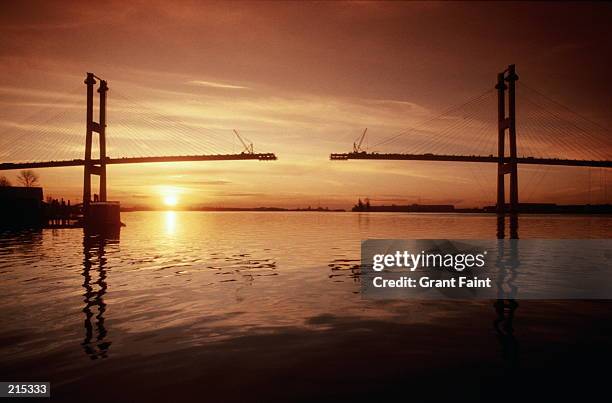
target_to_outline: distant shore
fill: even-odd
[[[370,213],[383,212],[428,213],[442,213],[491,214],[496,213],[496,206],[491,206],[468,208],[457,208],[452,205],[429,205],[423,204],[401,205],[371,205],[364,204],[354,206],[349,212],[366,212]],[[578,214],[591,215],[612,214],[612,204],[588,205],[562,205],[542,203],[524,203],[519,205],[519,213],[524,214]],[[348,212],[345,209],[333,209],[326,207],[289,208],[273,207],[188,207],[176,209],[176,211],[228,212]],[[121,212],[150,211],[167,211],[163,208],[155,208],[142,206],[122,207]]]
[[[346,212],[346,209],[332,209],[325,207],[309,208],[295,208],[265,207],[191,207],[189,208],[180,208],[176,211],[212,211],[210,212],[221,211],[238,212],[243,211],[247,212],[252,211],[279,212],[291,212],[295,211],[310,212]],[[122,207],[121,212],[142,211],[165,211],[166,209],[162,208],[140,207]]]
[[[451,204],[433,204],[387,205],[375,205],[371,204],[369,198],[362,201],[360,198],[350,211],[357,212],[397,212],[420,213],[497,213],[497,207],[495,205],[482,207],[466,208],[457,208]],[[519,203],[517,212],[523,214],[612,214],[612,204],[594,204],[572,205],[560,205],[553,203]],[[504,211],[510,211],[510,207],[507,203]]]

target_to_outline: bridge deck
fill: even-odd
[[[200,161],[217,161],[240,160],[260,160],[265,161],[278,159],[274,153],[242,153],[238,154],[199,155],[147,157],[106,158],[106,165],[121,164],[147,163],[162,162],[177,162]],[[53,161],[37,162],[7,163],[0,163],[0,170],[28,169],[39,168],[58,167],[83,166],[85,163],[83,159],[76,159],[72,160]],[[100,159],[95,159],[91,162],[95,164],[100,164]]]
[[[427,161],[475,162],[478,163],[498,163],[499,159],[495,156],[470,156],[452,155],[430,154],[406,154],[400,153],[396,154],[374,153],[358,152],[360,153],[334,153],[330,155],[330,160],[347,160],[351,159],[372,160],[404,160]],[[561,159],[546,158],[518,157],[516,163],[523,164],[546,165],[569,166],[599,167],[612,168],[612,161],[600,160],[583,160]],[[505,161],[508,162],[508,157]]]

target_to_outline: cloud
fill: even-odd
[[[187,180],[176,179],[169,181],[171,183],[187,185],[214,185],[212,186],[228,185],[232,183],[231,181],[225,180]]]
[[[4,95],[24,97],[39,99],[51,99],[54,101],[81,101],[83,97],[79,94],[69,93],[63,93],[51,90],[46,90],[40,89],[9,86],[0,86],[0,95]]]
[[[225,192],[217,194],[220,196],[229,197],[254,197],[267,196],[267,195],[263,193],[251,192]]]
[[[215,82],[199,80],[192,80],[187,83],[191,85],[210,87],[212,88],[227,89],[251,89],[248,87],[239,85],[219,83],[220,82]]]

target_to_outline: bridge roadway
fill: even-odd
[[[427,161],[473,162],[480,163],[499,163],[498,157],[492,155],[488,156],[469,156],[455,155],[429,154],[381,153],[353,152],[351,153],[333,153],[329,156],[331,160],[404,160]],[[612,161],[604,160],[581,160],[527,157],[517,157],[517,164],[547,165],[597,167],[612,168]],[[504,162],[510,162],[507,156]]]
[[[197,155],[147,157],[106,158],[106,165],[123,164],[166,162],[210,161],[248,160],[260,160],[265,161],[278,159],[274,153],[242,153],[238,154]],[[0,163],[0,170],[28,169],[56,167],[83,166],[85,163],[83,159],[74,159],[72,160],[49,161],[39,162],[5,163]],[[91,159],[92,164],[100,165],[100,159]]]

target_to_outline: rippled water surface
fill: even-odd
[[[122,377],[157,379],[159,390],[204,374],[221,388],[223,373],[243,373],[236,382],[253,387],[253,371],[262,371],[262,361],[270,376],[313,362],[335,362],[333,357],[321,358],[322,352],[356,349],[355,355],[362,354],[360,344],[368,334],[388,341],[387,348],[400,348],[403,361],[404,353],[430,367],[442,350],[444,357],[468,354],[446,339],[430,340],[444,326],[459,337],[476,337],[480,346],[478,354],[500,358],[500,348],[491,324],[497,314],[491,304],[480,302],[467,303],[403,301],[386,302],[363,300],[359,294],[359,241],[369,238],[494,238],[496,217],[484,215],[221,212],[134,212],[121,215],[126,224],[117,240],[85,239],[81,230],[67,229],[3,234],[0,238],[0,368],[3,380],[16,376],[51,379],[59,392],[78,390],[91,386],[96,376],[110,377],[106,383],[120,383]],[[520,218],[521,238],[611,238],[612,217],[529,216]],[[523,309],[528,340],[536,345],[546,339],[572,340],[563,321],[609,310],[607,306],[584,307],[551,303],[517,310],[517,318]],[[421,341],[410,348],[393,337],[403,334]],[[316,367],[324,376],[334,366]],[[393,356],[380,345],[376,351]],[[227,363],[230,359],[240,370]]]

